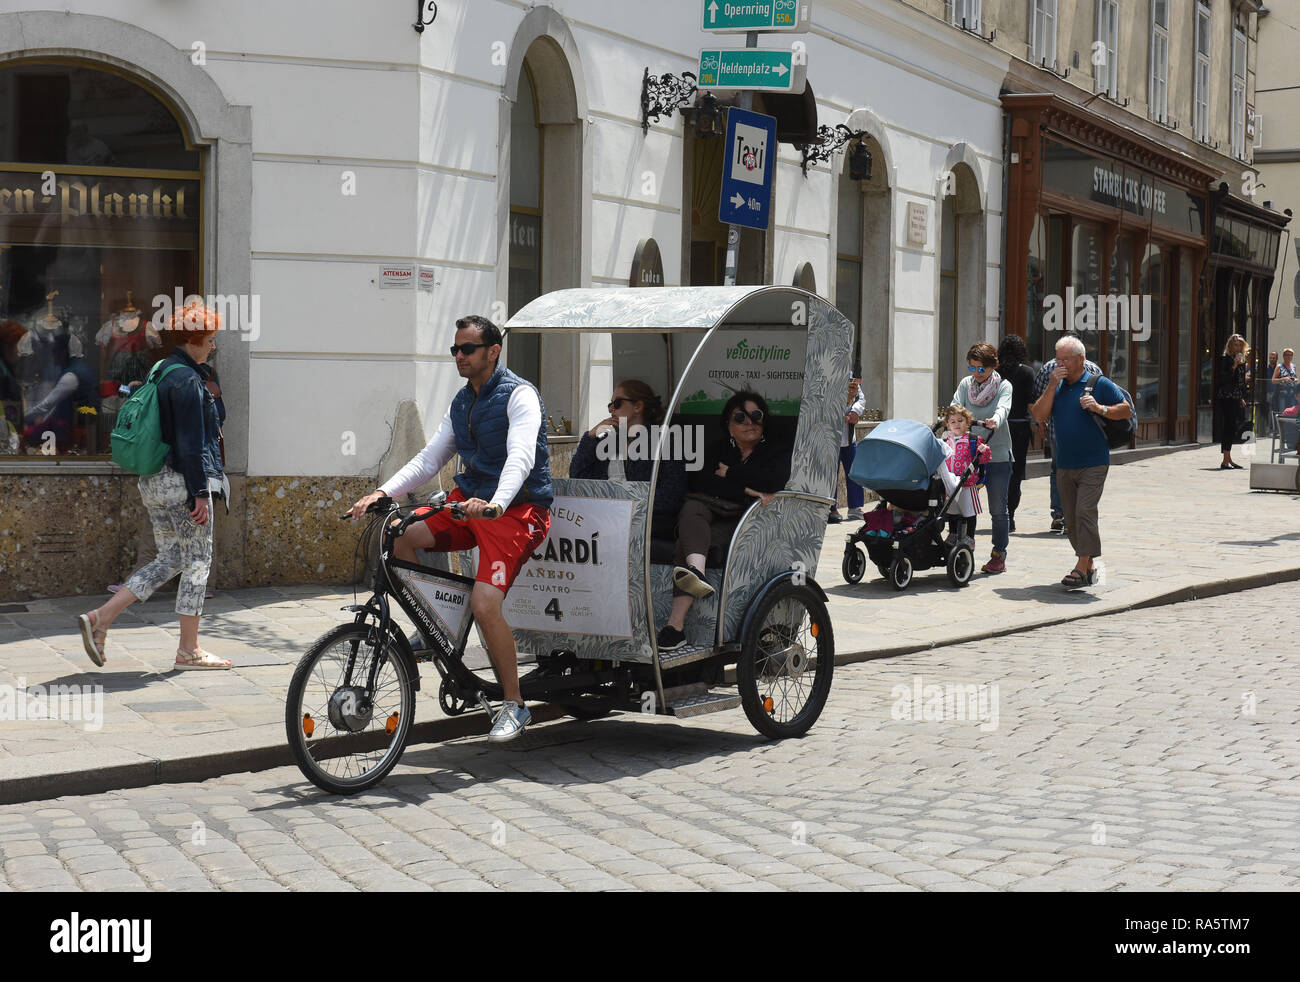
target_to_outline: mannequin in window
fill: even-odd
[[[0,324],[0,455],[18,453],[20,448],[20,434],[22,430],[22,388],[18,379],[19,345],[28,333],[22,325],[13,320],[2,320]]]
[[[119,387],[142,382],[152,361],[157,360],[150,354],[161,347],[161,336],[155,328],[141,317],[141,312],[133,302],[133,291],[127,291],[127,302],[125,307],[105,321],[95,338],[95,342],[101,347],[100,366],[101,377],[100,394],[105,400],[104,410],[115,413],[120,405]]]
[[[87,449],[86,433],[95,431],[94,423],[98,413],[95,373],[81,356],[81,345],[54,313],[53,298],[58,295],[56,290],[47,296],[49,312],[35,322],[34,329],[21,343],[31,342],[36,401],[24,413],[24,442],[30,447],[42,450],[48,446],[46,433],[53,433],[56,453],[66,453],[76,449]]]

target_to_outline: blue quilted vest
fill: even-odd
[[[501,471],[507,459],[508,403],[513,390],[520,385],[532,387],[530,383],[505,368],[498,367],[476,396],[468,382],[453,399],[450,414],[462,470],[455,478],[458,487],[466,497],[490,500],[495,493]],[[524,503],[549,508],[553,497],[549,468],[549,451],[543,422],[538,428],[534,465],[511,504]]]

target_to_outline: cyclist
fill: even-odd
[[[473,315],[456,320],[456,342],[449,348],[466,386],[457,393],[431,442],[377,490],[358,500],[350,510],[354,522],[380,497],[400,495],[433,479],[452,456],[458,454],[463,465],[448,501],[464,501],[465,521],[457,520],[444,510],[410,526],[394,545],[395,558],[416,563],[416,549],[446,552],[479,548],[479,561],[470,605],[503,688],[504,702],[487,738],[494,743],[515,739],[532,719],[519,690],[516,644],[502,611],[505,596],[525,561],[548,534],[552,493],[543,410],[539,394],[531,384],[499,364],[502,336],[498,327],[485,317]],[[498,505],[504,512],[495,521],[482,518],[489,505]]]

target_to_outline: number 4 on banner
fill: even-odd
[[[558,598],[552,598],[544,609],[544,613],[553,617],[558,622],[562,620],[563,615],[558,603]]]

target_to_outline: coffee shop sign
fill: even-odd
[[[1093,194],[1110,198],[1146,210],[1154,209],[1156,213],[1163,215],[1166,211],[1166,193],[1135,177],[1128,177],[1100,166],[1094,166],[1093,171]]]

